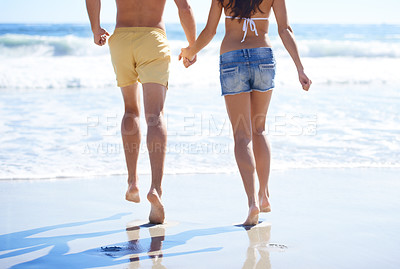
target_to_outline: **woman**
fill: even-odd
[[[270,170],[270,147],[265,134],[265,121],[274,85],[275,69],[275,61],[268,36],[269,17],[272,9],[277,21],[279,34],[285,47],[294,61],[298,72],[299,80],[304,90],[308,91],[312,82],[304,72],[292,30],[289,26],[286,9],[285,0],[212,0],[212,3],[207,24],[193,46],[182,49],[180,57],[190,62],[200,50],[206,46],[214,36],[223,10],[226,17],[225,22],[225,36],[222,42],[220,52],[220,78],[222,91],[233,130],[235,146],[235,156],[248,199],[249,211],[248,216],[243,225],[257,225],[259,212],[267,212],[271,210],[269,201],[268,182]],[[259,190],[256,194],[256,174],[259,182]]]

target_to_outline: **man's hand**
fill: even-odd
[[[94,42],[96,44],[100,46],[102,46],[106,44],[107,37],[111,35],[105,30],[106,29],[100,28],[96,30],[93,30]]]

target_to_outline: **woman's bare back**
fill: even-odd
[[[271,47],[271,44],[268,35],[269,20],[254,20],[255,25],[257,30],[258,36],[255,35],[255,32],[251,31],[250,24],[245,38],[245,42],[241,42],[244,36],[243,27],[244,20],[233,19],[227,18],[225,21],[225,36],[222,42],[221,47],[221,54],[225,52],[239,49],[248,48],[267,47]],[[260,8],[263,13],[257,10],[254,15],[251,16],[251,18],[268,18],[270,17],[273,1],[274,0],[266,0],[261,3]],[[225,16],[232,16],[230,10],[224,9]]]

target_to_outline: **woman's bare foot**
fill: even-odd
[[[141,202],[140,201],[139,190],[136,184],[129,184],[128,187],[128,189],[126,193],[126,200],[137,203]]]
[[[245,222],[242,224],[245,226],[252,226],[258,224],[258,222],[260,210],[257,205],[251,205],[249,209],[249,213],[247,218]]]
[[[159,194],[156,190],[155,188],[151,189],[150,188],[149,194],[148,192],[147,198],[151,204],[151,209],[150,213],[149,218],[150,223],[155,224],[161,224],[164,222],[165,216],[164,208]]]
[[[270,202],[269,201],[268,197],[263,195],[259,195],[259,199],[260,211],[263,212],[270,212],[271,210]]]

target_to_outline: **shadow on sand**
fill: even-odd
[[[14,262],[12,268],[91,268],[129,264],[129,268],[140,268],[140,261],[152,260],[153,264],[152,268],[167,268],[162,264],[163,258],[200,253],[221,251],[228,242],[218,242],[210,241],[215,246],[194,250],[163,254],[164,251],[177,246],[186,245],[188,240],[196,237],[243,231],[243,227],[247,232],[249,243],[246,259],[242,268],[271,268],[269,257],[269,249],[268,245],[271,227],[262,223],[254,227],[230,226],[191,230],[172,235],[165,236],[165,230],[169,225],[154,225],[144,223],[140,225],[130,225],[126,228],[100,232],[71,234],[47,237],[34,236],[40,233],[63,228],[79,227],[88,224],[119,219],[129,214],[123,213],[106,218],[89,221],[76,222],[50,226],[18,232],[0,235],[0,260],[9,258],[20,261],[19,263]],[[124,232],[127,234],[127,241],[90,249],[76,253],[70,253],[69,242],[79,239],[87,239]],[[144,229],[148,229],[150,237],[140,238],[140,232]],[[261,256],[257,263],[257,250]]]

